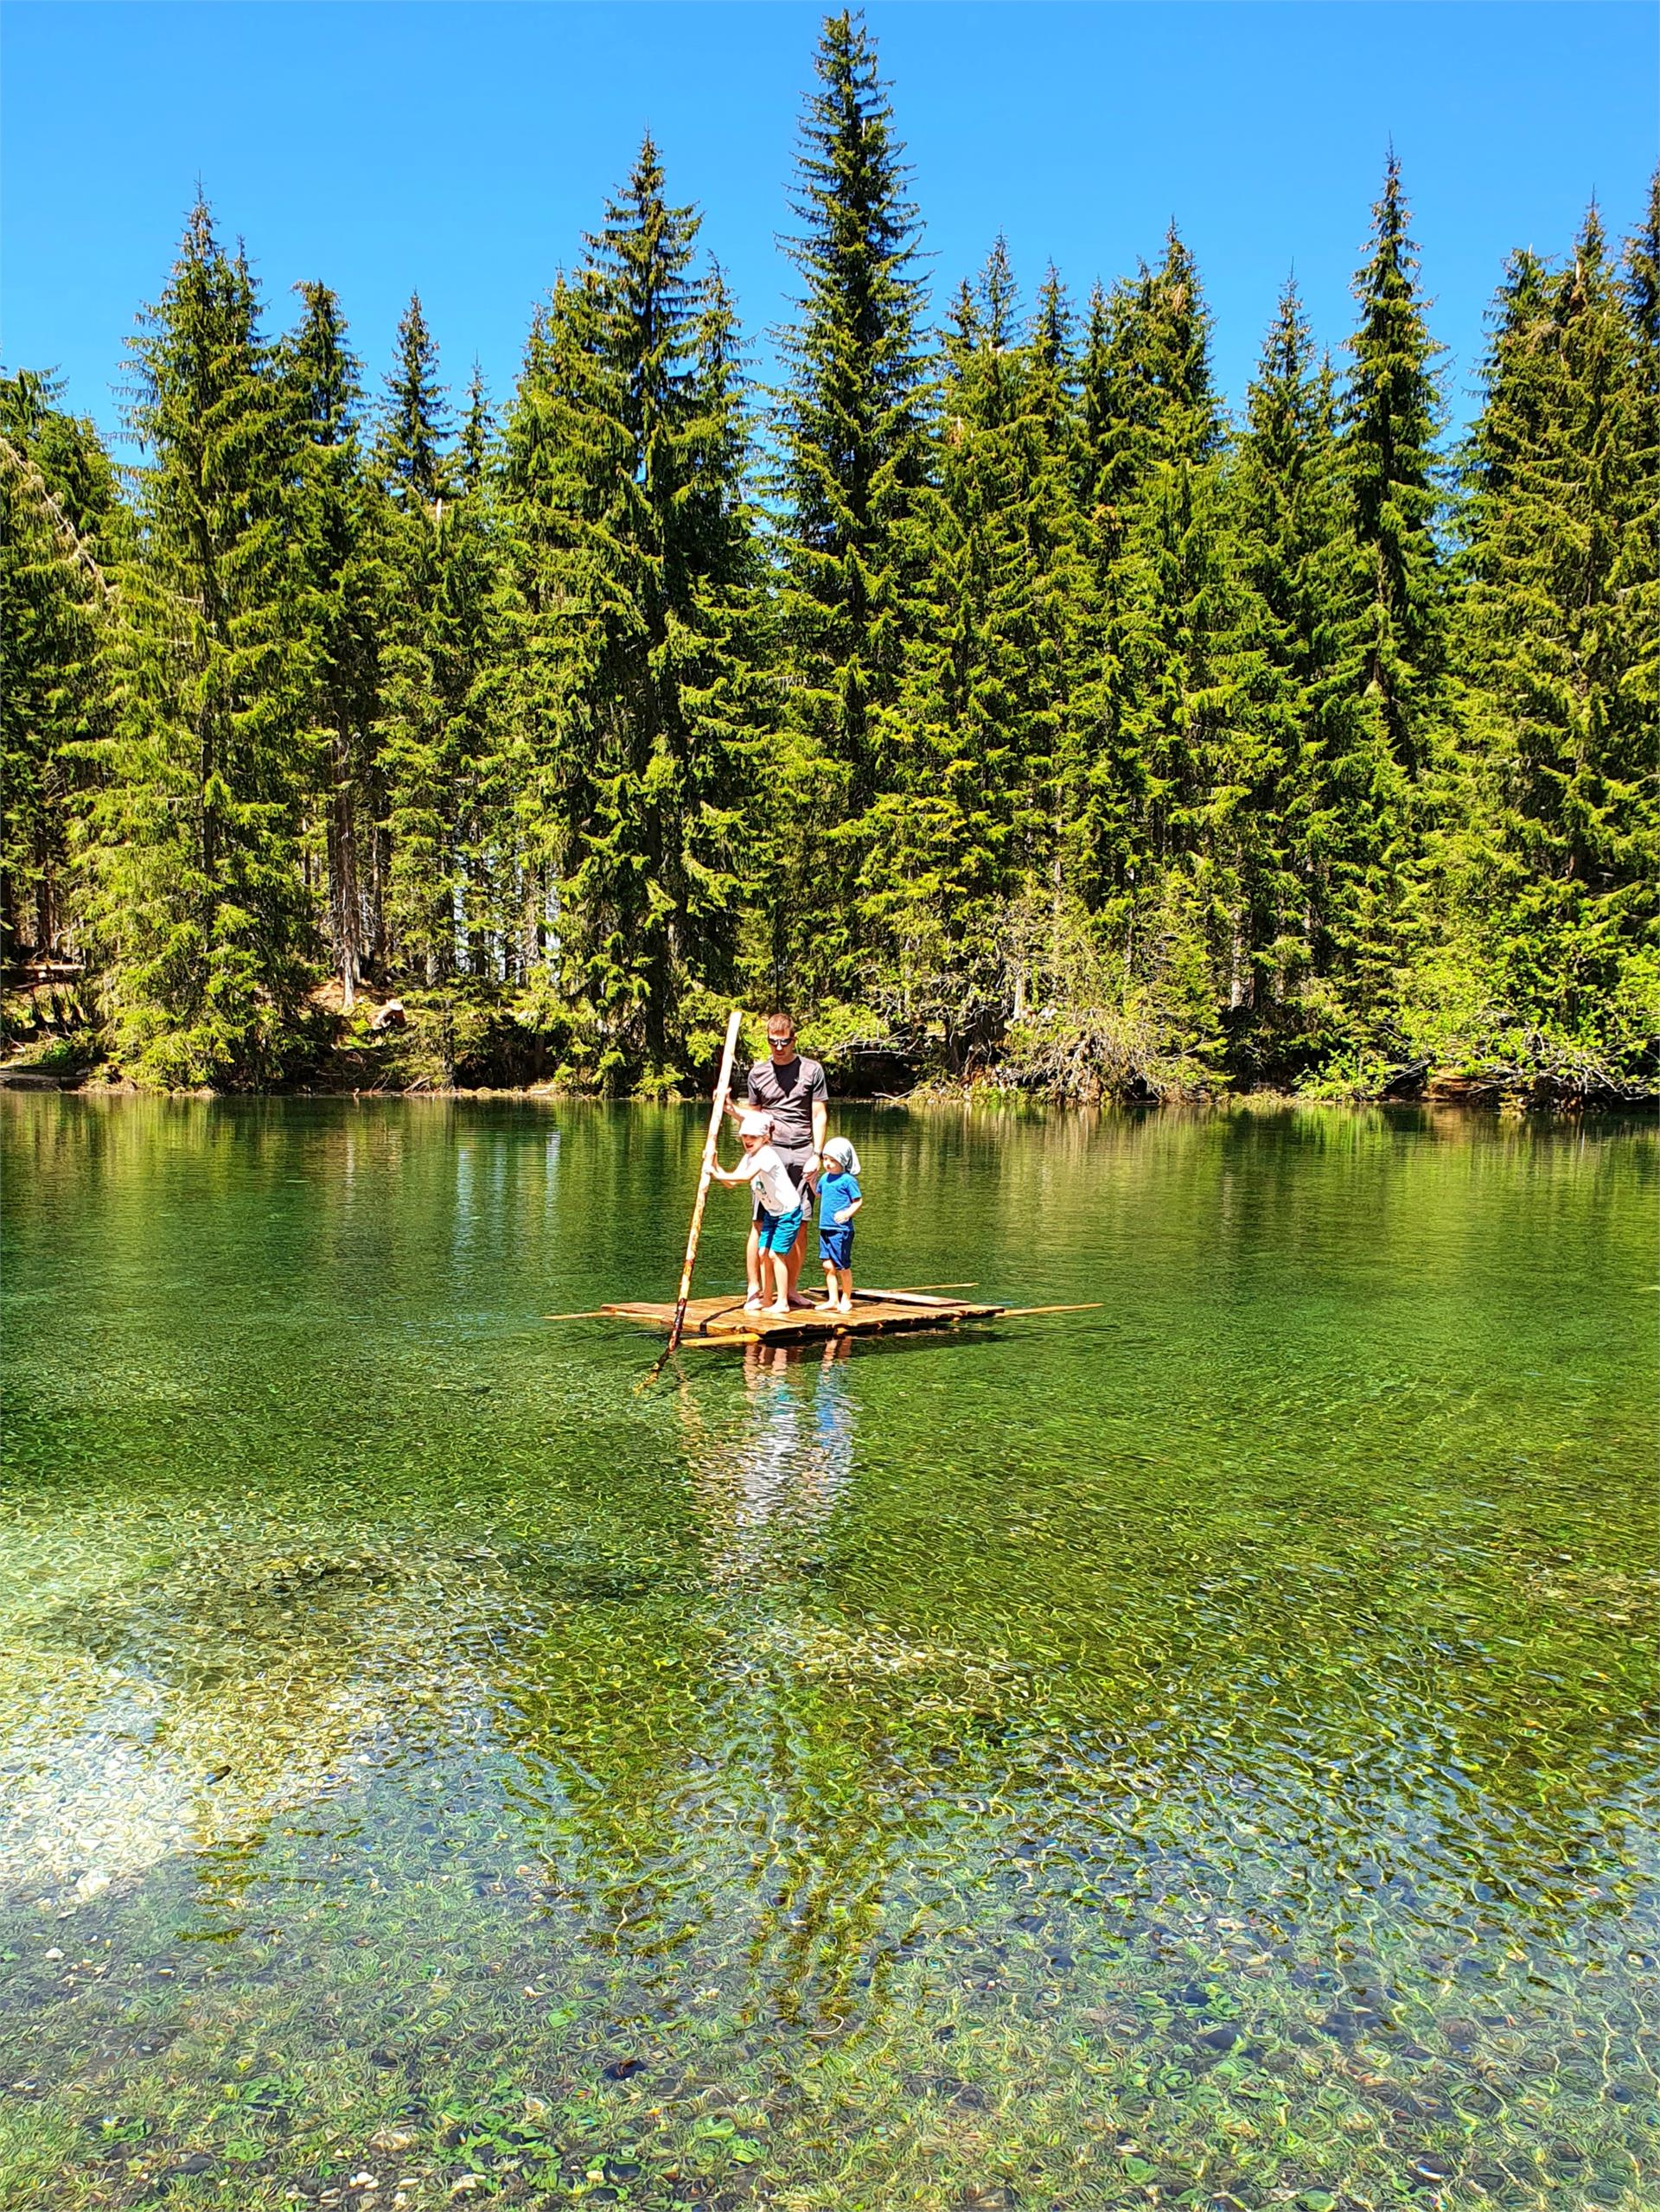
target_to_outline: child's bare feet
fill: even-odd
[[[792,1309],[788,1303],[776,1303],[764,1310],[765,1316],[771,1317],[787,1317]]]

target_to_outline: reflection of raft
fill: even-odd
[[[961,1322],[993,1320],[1011,1310],[1001,1305],[910,1291],[856,1291],[852,1313],[827,1312],[820,1301],[781,1317],[744,1311],[742,1298],[707,1297],[690,1301],[686,1305],[682,1341],[711,1342],[795,1342],[846,1335],[956,1328]],[[676,1305],[674,1301],[610,1304],[600,1310],[605,1314],[667,1331],[673,1324]]]

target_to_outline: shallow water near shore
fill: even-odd
[[[673,1289],[702,1126],[695,1109],[309,1100],[242,1105],[4,1096],[6,1428],[0,1550],[0,2203],[16,2207],[507,2203],[818,2207],[1647,2208],[1660,2171],[1660,2007],[1652,1451],[1656,1137],[1643,1126],[1531,1126],[1447,1112],[1266,1109],[1098,1117],[848,1112],[866,1171],[856,1265],[869,1284],[974,1283],[1012,1304],[1102,1300],[1100,1310],[828,1351],[698,1351],[639,1394],[656,1342],[626,1325],[540,1317]],[[731,1278],[744,1202],[712,1197],[699,1287]]]

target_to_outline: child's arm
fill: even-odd
[[[749,1180],[749,1171],[746,1167],[728,1171],[723,1169],[716,1160],[711,1163],[711,1173],[713,1179],[729,1186]]]
[[[850,1205],[838,1209],[834,1218],[834,1226],[844,1226],[850,1222],[861,1208],[865,1202],[862,1195]]]

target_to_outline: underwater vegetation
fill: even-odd
[[[1553,1131],[1416,1112],[861,1117],[873,1281],[977,1277],[988,1296],[1104,1298],[1102,1310],[966,1339],[699,1355],[640,1396],[649,1348],[627,1326],[548,1327],[539,1316],[671,1283],[699,1136],[696,1110],[173,1103],[3,1098],[8,1412],[0,1534],[0,2202],[7,2207],[628,2205],[654,2212],[1188,2206],[1215,2211],[1648,2212],[1660,2153],[1649,1311],[1654,1136],[1621,1125]],[[711,1225],[709,1280],[737,1261],[737,1218]]]

